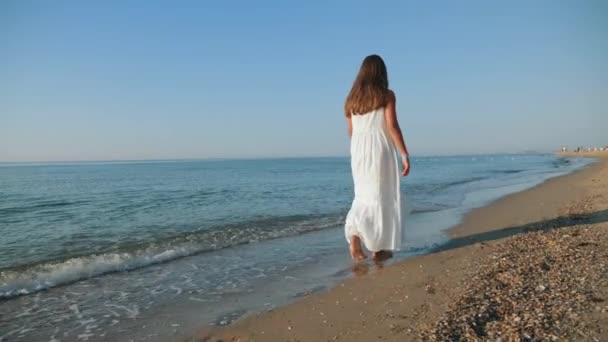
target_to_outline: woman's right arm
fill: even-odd
[[[349,116],[347,116],[347,130],[349,138],[352,137],[352,130],[353,132],[352,123],[352,118],[349,114]]]
[[[394,144],[397,148],[401,156],[403,168],[402,175],[405,176],[409,173],[410,168],[409,163],[409,156],[397,118],[396,109],[396,97],[394,92],[390,91],[389,96],[389,100],[386,106],[384,116],[385,114],[385,119],[389,133]]]

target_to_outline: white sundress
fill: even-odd
[[[352,115],[351,164],[355,195],[351,208],[346,217],[345,224],[345,233],[348,243],[353,235],[359,236],[367,249],[373,252],[384,250],[399,250],[401,246],[403,226],[405,213],[404,207],[405,197],[400,194],[400,174],[396,148],[393,143],[387,130],[384,114],[384,108],[380,108],[366,114],[360,115]]]

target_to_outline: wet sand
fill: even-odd
[[[603,253],[608,250],[608,161],[603,160],[580,171],[551,179],[531,189],[507,196],[492,204],[469,213],[460,224],[449,231],[454,240],[433,253],[385,265],[368,262],[353,266],[354,277],[338,284],[332,289],[306,297],[295,303],[271,311],[249,316],[226,327],[213,330],[206,328],[187,340],[199,341],[442,341],[455,336],[462,340],[495,340],[498,335],[506,341],[530,338],[596,340],[608,340],[608,270]],[[552,298],[554,305],[540,305]],[[532,318],[526,316],[528,311],[534,314]],[[525,284],[535,284],[534,290]],[[577,276],[579,268],[584,276]]]

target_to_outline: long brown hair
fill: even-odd
[[[370,55],[365,58],[362,64],[345,103],[345,113],[347,117],[353,114],[364,114],[384,106],[388,103],[389,96],[388,79],[387,70],[384,62],[380,56],[376,55]]]

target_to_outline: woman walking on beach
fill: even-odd
[[[388,79],[386,67],[381,57],[377,55],[369,55],[363,62],[345,103],[345,111],[349,135],[351,139],[351,164],[355,194],[351,209],[347,215],[345,225],[346,238],[350,245],[351,258],[358,261],[367,258],[363,247],[372,252],[374,261],[392,257],[392,251],[400,249],[403,223],[405,213],[402,205],[405,199],[401,197],[400,188],[398,152],[401,157],[400,162],[402,166],[401,176],[407,176],[410,169],[408,152],[397,119],[395,106],[396,102],[395,94],[388,88]]]

